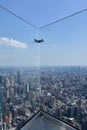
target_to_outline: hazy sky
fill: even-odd
[[[28,66],[35,65],[87,65],[87,11],[86,11],[75,16],[47,27],[44,28],[38,31],[38,30],[20,20],[11,14],[0,8],[0,66],[17,65],[17,66],[22,65],[30,65]],[[0,3],[0,4],[9,9],[34,25],[38,27],[40,27],[56,20],[62,18],[71,14],[87,8],[87,1],[85,0],[54,0],[14,0],[16,1],[7,0],[9,1],[3,0]],[[43,38],[45,42],[42,44],[38,44],[34,43],[34,38]]]

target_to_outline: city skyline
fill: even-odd
[[[68,19],[39,30],[35,28],[34,28],[30,25],[28,25],[11,14],[0,8],[0,62],[0,66],[39,66],[48,65],[46,66],[53,65],[59,66],[74,65],[76,66],[81,65],[86,66],[87,64],[86,58],[87,54],[87,43],[86,45],[87,39],[86,35],[87,31],[87,25],[86,27],[87,19],[87,13],[86,11],[79,14],[73,17]],[[39,27],[43,26],[58,19],[60,19],[73,13],[77,12],[86,8],[87,2],[87,1],[84,0],[84,2],[80,0],[78,4],[78,2],[74,0],[71,1],[67,0],[66,2],[62,1],[60,2],[56,0],[51,2],[46,0],[42,2],[40,0],[34,1],[25,1],[27,2],[22,1],[12,2],[8,0],[9,1],[1,1],[0,4],[4,6],[23,18],[31,23],[36,26]],[[34,38],[43,38],[45,43],[39,44],[34,43]]]
[[[22,67],[19,69],[15,67],[11,67],[7,68],[6,67],[4,68],[0,68],[0,87],[1,91],[0,96],[1,100],[0,109],[2,113],[2,119],[4,123],[3,128],[5,127],[5,130],[14,129],[14,130],[18,127],[22,127],[23,123],[24,122],[25,122],[29,119],[36,113],[40,110],[42,110],[63,121],[67,122],[70,127],[72,125],[79,130],[80,127],[83,130],[87,129],[87,84],[86,86],[87,80],[87,67],[41,67],[39,76],[38,73],[38,69],[34,67],[28,67],[22,68]],[[0,129],[2,125],[2,121],[0,124]],[[50,129],[53,129],[52,125]],[[34,126],[37,127],[36,123]],[[41,124],[38,125],[41,127]],[[62,127],[66,128],[65,126]]]

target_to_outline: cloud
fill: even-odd
[[[27,48],[27,44],[25,43],[19,42],[21,41],[17,41],[11,38],[12,39],[10,39],[6,37],[0,37],[0,45],[5,45],[10,46],[16,48]]]

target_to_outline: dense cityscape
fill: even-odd
[[[69,123],[74,126],[80,128],[78,129],[86,130],[87,126],[87,67],[74,66],[70,66],[66,67],[64,66],[60,67],[54,66],[49,67],[50,66],[46,67],[0,67],[0,119],[0,127],[2,127],[6,130],[14,129],[23,122],[29,118],[41,109]]]
[[[79,2],[75,0],[60,0],[62,1],[54,0],[25,0],[17,0],[13,1],[9,0],[2,0],[0,3],[0,66],[0,130],[87,130],[87,62],[86,58],[87,54],[87,1],[78,0]]]

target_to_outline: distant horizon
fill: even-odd
[[[3,68],[6,67],[20,67],[18,68],[23,67],[87,67],[87,65],[39,65],[41,66],[37,65],[31,65],[33,66],[29,65],[19,65],[21,66],[15,65],[10,65],[6,66],[2,65],[2,66],[0,64],[0,67],[3,67]]]

